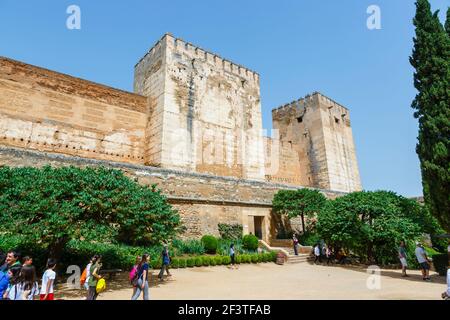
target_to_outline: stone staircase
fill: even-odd
[[[309,252],[310,252],[312,248],[310,247],[303,247],[299,246],[299,251],[297,256],[295,255],[294,250],[292,246],[286,247],[288,246],[273,247],[269,245],[265,242],[260,240],[260,244],[269,250],[274,250],[283,252],[287,257],[286,261],[284,261],[288,264],[305,263],[311,260],[311,259],[314,260],[314,258],[310,256]]]

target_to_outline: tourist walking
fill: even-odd
[[[295,234],[293,236],[293,241],[294,253],[297,257],[298,255],[298,246],[299,242]]]
[[[8,272],[0,271],[0,300],[3,300],[3,296],[5,292],[8,288],[10,280],[10,276],[9,276]],[[0,253],[0,265],[3,265],[5,261],[6,257],[4,254]]]
[[[143,293],[143,300],[149,300],[149,293],[148,276],[149,266],[148,262],[150,257],[148,254],[144,254],[139,264],[138,270],[138,274],[135,282],[136,284],[136,289],[135,293],[132,297],[132,300],[137,300],[140,296],[142,291]]]
[[[54,300],[54,284],[56,276],[56,274],[54,270],[56,267],[56,260],[52,259],[49,259],[47,263],[47,268],[42,277],[42,281],[40,295],[40,300]]]
[[[314,252],[315,258],[314,263],[317,263],[318,260],[320,264],[321,262],[322,264],[321,257],[321,252],[319,244],[315,244],[317,245],[314,248]]]
[[[407,266],[407,259],[406,246],[404,241],[401,241],[399,249],[399,258],[402,268],[402,276],[404,277],[408,277],[407,272],[406,274]]]
[[[325,255],[327,260],[327,264],[328,266],[330,262],[333,263],[332,258],[332,252],[329,246],[327,244],[325,247]]]
[[[102,257],[99,255],[97,255],[92,258],[88,283],[89,288],[86,300],[96,300],[98,296],[97,290],[97,284],[100,279],[102,279],[102,277],[99,273],[101,269],[102,265],[101,261]]]
[[[234,243],[231,243],[230,248],[230,253],[229,251],[231,262],[231,269],[236,268],[237,270],[237,267],[235,259],[235,250]]]
[[[35,267],[28,265],[22,267],[20,273],[18,281],[10,288],[8,295],[9,300],[34,300],[35,296],[39,295],[39,288],[38,284],[36,280],[36,276]]]
[[[133,282],[136,278],[137,280],[139,265],[140,265],[141,257],[142,256],[137,256],[135,261],[135,265],[132,268],[129,275],[130,282],[133,286],[132,297],[133,297],[136,291],[136,284],[135,286]]]
[[[415,253],[417,260],[421,267],[422,275],[424,281],[431,281],[430,277],[429,276],[430,265],[430,261],[423,246],[420,242],[416,242],[416,246]]]
[[[19,280],[21,268],[20,266],[13,266],[15,267],[11,267],[7,272],[7,276],[9,283],[8,281],[7,287],[3,294],[3,299],[9,300],[9,292],[11,289]]]
[[[166,271],[168,276],[170,277],[172,276],[169,270],[169,267],[171,260],[168,249],[168,247],[169,246],[165,245],[162,252],[161,257],[162,255],[162,264],[161,269],[159,273],[158,277],[160,281],[164,281],[163,277],[164,275],[164,271]]]

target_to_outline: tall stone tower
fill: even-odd
[[[350,120],[349,110],[326,96],[316,92],[303,98],[273,110],[273,128],[279,130],[279,169],[267,177],[271,181],[345,192],[361,190],[361,184]],[[267,142],[269,146],[275,143],[269,139]]]
[[[206,173],[222,176],[231,176],[248,179],[261,180],[265,179],[259,77],[257,73],[166,33],[135,67],[134,89],[136,93],[149,97],[151,108],[146,134],[147,138],[145,156],[146,164],[167,168]]]

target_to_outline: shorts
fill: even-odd
[[[426,270],[430,270],[430,266],[428,262],[422,262],[421,264],[420,262],[421,269]]]
[[[400,258],[400,260],[402,267],[407,267],[407,263],[406,258]]]
[[[47,299],[44,299],[45,295],[46,294],[40,294],[40,298],[41,302],[43,300],[54,300],[54,294],[52,293],[50,293],[47,295]]]

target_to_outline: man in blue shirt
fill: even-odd
[[[170,261],[171,261],[167,245],[164,245],[164,248],[162,252],[162,265],[158,278],[161,280],[159,281],[163,281],[164,270],[166,270],[168,276],[170,277],[171,275],[170,271],[169,273],[169,269]]]

